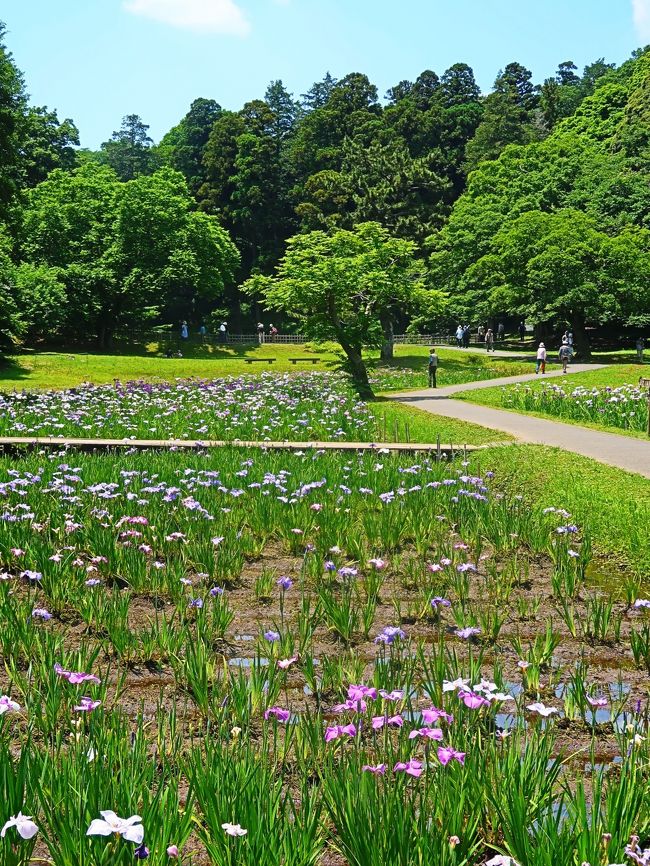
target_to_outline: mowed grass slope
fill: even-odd
[[[533,445],[518,445],[510,447],[494,447],[474,454],[471,459],[471,470],[479,474],[488,470],[494,471],[497,484],[506,494],[522,496],[531,506],[565,508],[579,525],[588,527],[597,557],[599,581],[613,590],[620,588],[625,571],[631,570],[639,576],[646,590],[650,589],[650,481],[641,476],[601,464],[588,458],[557,449]]]
[[[305,369],[330,370],[338,368],[343,359],[333,344],[284,345],[205,347],[194,345],[182,346],[183,358],[165,358],[156,343],[146,347],[107,354],[76,352],[27,352],[0,359],[0,390],[31,388],[46,389],[76,387],[84,382],[98,384],[139,379],[168,381],[177,378],[211,378],[269,370],[283,372]],[[515,359],[490,357],[477,353],[463,353],[448,349],[440,349],[439,385],[447,385],[499,376],[514,375],[531,371],[531,363]],[[428,348],[424,346],[396,346],[394,362],[390,365],[379,365],[377,353],[368,353],[370,373],[376,392],[428,386],[427,367]],[[306,363],[292,364],[290,358],[315,358],[316,364]],[[262,363],[263,359],[276,359],[272,364]]]

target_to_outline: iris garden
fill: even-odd
[[[357,453],[264,451],[233,446],[212,451],[83,454],[65,449],[28,453],[0,465],[0,654],[0,790],[3,864],[126,864],[142,858],[157,863],[369,866],[434,863],[446,866],[647,863],[650,827],[648,678],[650,674],[650,592],[641,572],[623,569],[608,590],[593,582],[594,546],[590,527],[553,501],[532,504],[506,488],[483,454],[446,463],[376,448]],[[361,438],[371,429],[366,410],[337,378],[309,375],[244,380],[84,388],[67,393],[4,397],[3,432],[55,433],[137,435],[216,437]]]

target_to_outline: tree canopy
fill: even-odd
[[[72,172],[57,171],[30,193],[21,235],[21,247],[25,260],[35,266],[56,268],[66,289],[65,329],[98,338],[105,346],[122,327],[143,327],[148,314],[173,310],[176,315],[202,299],[218,299],[233,278],[238,261],[238,252],[215,218],[193,210],[183,175],[168,168],[123,184],[108,167],[88,164]]]
[[[393,237],[378,222],[361,223],[351,231],[342,229],[329,233],[317,231],[296,235],[288,241],[287,250],[273,277],[254,276],[243,287],[249,295],[261,295],[268,309],[281,311],[300,323],[301,331],[318,340],[334,340],[341,345],[356,384],[363,395],[372,393],[361,351],[367,347],[379,348],[385,340],[386,324],[397,310],[441,310],[445,301],[443,293],[425,289],[423,264],[415,259],[416,246],[410,241]]]
[[[389,305],[374,299],[368,339],[390,355],[393,328],[435,327],[455,316],[473,320],[522,315],[543,330],[571,326],[585,349],[586,328],[593,325],[642,326],[650,321],[650,307],[645,289],[650,206],[650,52],[641,49],[619,68],[599,57],[580,71],[571,59],[562,59],[554,73],[537,83],[521,58],[503,64],[489,93],[481,93],[470,65],[459,61],[445,70],[425,69],[412,79],[397,80],[382,98],[373,82],[359,70],[335,79],[329,72],[298,98],[277,78],[238,110],[224,110],[225,93],[193,99],[185,116],[156,144],[144,119],[132,110],[96,152],[79,149],[79,134],[72,118],[59,119],[56,109],[32,104],[0,23],[0,307],[4,345],[47,337],[108,339],[122,329],[203,317],[215,310],[227,311],[232,329],[249,329],[262,313],[259,291],[250,301],[251,286],[282,283],[304,240],[315,255],[351,263],[354,244],[407,244],[413,269],[437,297],[449,296],[445,314],[440,303],[419,305],[417,292],[407,300],[394,273],[396,299]],[[289,324],[291,309],[272,307]]]
[[[466,192],[458,199],[446,225],[429,239],[433,250],[430,263],[432,283],[451,292],[451,308],[464,317],[476,312],[485,317],[508,314],[526,317],[533,323],[572,327],[586,354],[586,326],[615,321],[625,324],[650,322],[650,297],[647,292],[650,215],[650,156],[647,119],[650,115],[650,53],[644,53],[615,72],[601,68],[597,77],[602,83],[546,140],[522,146],[507,146],[498,159],[483,161],[471,175]],[[576,87],[574,69],[563,63],[564,82],[558,86]]]

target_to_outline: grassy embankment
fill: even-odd
[[[503,398],[517,386],[507,386],[482,389],[458,394],[456,398],[482,405],[567,423],[636,438],[647,439],[647,432],[617,426],[602,424],[580,417],[560,416],[552,412],[529,410],[508,406]],[[544,380],[541,376],[539,381],[526,383],[525,387],[537,391],[542,389],[546,383],[561,386],[566,382],[566,388],[570,390],[580,387],[588,389],[609,387],[616,388],[625,385],[637,385],[641,376],[650,376],[650,365],[627,364],[610,366],[606,368],[571,375],[567,380],[555,378],[550,380]]]

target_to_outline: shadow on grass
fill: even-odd
[[[465,354],[453,353],[445,354],[440,363],[441,367],[450,372],[462,372],[472,368],[482,369],[489,361],[489,366],[501,365],[505,367],[525,364],[526,362],[534,363],[534,357],[526,356],[509,357],[497,356],[478,351]],[[367,363],[368,369],[378,373],[383,370],[408,369],[425,370],[427,363],[427,354],[401,354],[395,356],[391,362],[384,362],[379,359],[373,359]]]
[[[29,379],[31,374],[30,370],[22,365],[17,359],[13,358],[0,357],[0,381],[10,381],[12,382]]]
[[[297,345],[281,343],[249,344],[202,344],[197,341],[182,342],[180,338],[166,342],[116,342],[109,348],[103,349],[95,345],[47,346],[20,350],[20,354],[26,357],[35,356],[67,356],[71,359],[93,357],[139,357],[153,359],[167,359],[167,351],[182,353],[180,359],[172,355],[172,360],[213,360],[217,361],[242,360],[256,356],[267,357],[273,356],[274,352],[282,359],[290,354],[294,356],[316,357],[322,364],[329,365],[340,363],[329,349],[322,349],[309,345]]]

